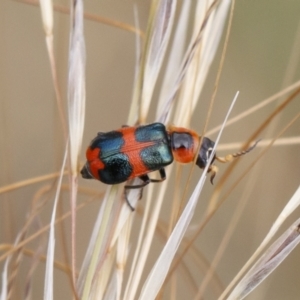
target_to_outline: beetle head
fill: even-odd
[[[204,169],[205,168],[212,153],[213,148],[215,144],[213,141],[206,137],[203,137],[202,142],[202,144],[200,148],[196,162],[197,165],[202,169]],[[216,157],[215,153],[208,169],[208,172],[211,172],[211,178],[210,180],[213,185],[213,180],[216,174],[218,169],[217,168],[213,163]]]
[[[94,178],[91,174],[88,162],[86,162],[86,163],[83,167],[80,172],[83,178],[86,179],[92,179]]]
[[[206,166],[208,162],[209,158],[211,154],[215,143],[213,141],[206,137],[203,137],[202,142],[202,144],[200,148],[196,162],[197,165],[202,169],[204,169]],[[211,164],[212,164],[215,158],[215,155],[211,162]]]

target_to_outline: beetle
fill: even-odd
[[[86,151],[86,155],[87,161],[81,171],[82,177],[86,179],[95,179],[107,184],[118,184],[137,177],[141,179],[142,183],[138,185],[126,185],[124,189],[141,188],[152,182],[160,182],[166,179],[165,167],[175,161],[182,163],[190,163],[194,161],[203,170],[206,166],[215,143],[207,137],[203,137],[201,147],[199,146],[201,138],[195,131],[185,128],[171,126],[167,128],[163,123],[153,123],[151,124],[132,127],[124,126],[120,129],[104,133],[100,132],[91,142]],[[256,146],[257,142],[247,150],[221,157],[218,157],[215,153],[208,170],[211,174],[211,184],[217,172],[218,168],[213,164],[215,160],[222,162],[229,162],[234,158],[246,154]],[[160,175],[160,179],[149,179],[148,172],[159,171]]]

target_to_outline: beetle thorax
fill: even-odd
[[[170,132],[170,140],[172,152],[175,160],[181,163],[188,163],[193,162],[194,158],[197,153],[198,146],[199,144],[199,136],[193,131],[185,129],[187,128],[182,128],[172,127],[171,131]]]

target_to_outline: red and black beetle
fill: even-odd
[[[106,184],[117,184],[138,177],[144,182],[139,185],[129,185],[125,186],[126,189],[143,187],[151,182],[160,182],[164,180],[166,176],[164,167],[172,163],[174,159],[181,163],[189,163],[195,160],[197,165],[203,170],[206,166],[215,143],[206,137],[203,137],[201,147],[199,147],[200,137],[196,132],[185,128],[170,126],[167,130],[164,124],[160,123],[152,123],[152,124],[134,127],[123,127],[117,130],[104,133],[100,132],[92,141],[86,152],[87,161],[81,171],[82,177],[88,179],[96,179]],[[212,173],[211,178],[212,183],[218,169],[213,163],[215,159],[221,162],[227,162],[252,150],[257,144],[245,151],[229,155],[224,158],[214,155],[213,159],[207,171]],[[149,178],[148,173],[159,170],[161,179],[155,180]]]

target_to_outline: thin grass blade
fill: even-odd
[[[170,91],[170,87],[172,87],[175,85],[176,75],[179,71],[180,66],[184,55],[185,43],[182,42],[186,36],[186,32],[188,32],[188,26],[190,22],[190,11],[192,3],[191,1],[184,1],[180,10],[180,14],[179,18],[176,22],[176,29],[174,34],[174,38],[170,47],[170,52],[167,59],[167,65],[161,88],[156,114],[157,116],[160,114],[168,95]],[[170,116],[170,112],[166,120],[166,124]]]
[[[154,236],[157,225],[159,214],[164,197],[168,180],[168,176],[164,183],[160,185],[160,192],[155,202],[153,210],[150,209],[152,201],[153,195],[153,186],[150,186],[148,190],[146,202],[146,207],[143,215],[143,219],[142,224],[140,228],[138,242],[135,251],[133,262],[132,262],[128,281],[125,289],[124,298],[130,300],[136,299],[136,295],[139,284],[140,285],[143,272],[145,268],[151,245],[153,241]]]
[[[194,211],[196,205],[203,185],[206,177],[202,175],[200,180],[197,185],[183,213],[175,227],[171,235],[159,257],[154,266],[145,283],[141,293],[139,299],[155,299],[161,287],[166,276],[173,258],[186,231],[193,215]]]
[[[269,104],[270,104],[275,101],[279,98],[290,92],[300,87],[300,81],[297,81],[286,88],[282,90],[268,98],[264,100],[259,101],[258,104],[255,105],[241,113],[236,116],[229,119],[226,126],[227,127],[233,124],[258,111]],[[210,130],[207,133],[207,135],[211,135],[217,132],[221,128],[221,124]]]
[[[222,1],[217,5],[218,0],[213,2],[209,1],[198,1],[195,16],[197,24],[196,28],[200,28],[199,32],[194,31],[194,37],[197,44],[190,44],[190,50],[193,55],[190,62],[192,66],[187,69],[185,83],[182,90],[179,104],[176,112],[175,119],[180,121],[183,126],[188,126],[191,115],[200,98],[201,93],[209,70],[219,46],[221,36],[223,32],[225,22],[231,2],[230,0]],[[209,5],[208,2],[212,2],[212,5],[216,4],[211,11],[206,9]],[[202,19],[198,17],[202,15]],[[189,105],[186,104],[188,100]]]
[[[97,218],[95,222],[92,234],[85,255],[80,271],[80,272],[77,283],[77,287],[79,294],[81,294],[83,290],[84,283],[84,279],[86,275],[90,261],[94,248],[101,223],[103,218],[105,203],[107,200],[107,196],[108,195],[104,196],[103,205],[101,205]],[[109,193],[110,189],[109,190],[108,188],[107,193]]]
[[[300,185],[281,213],[280,214],[271,228],[269,232],[263,241],[252,256],[251,257],[239,272],[227,287],[220,297],[219,299],[225,299],[226,296],[239,280],[245,272],[257,258],[267,244],[276,233],[282,224],[285,219],[299,206],[300,202]]]
[[[111,249],[110,249],[109,253],[108,253],[100,271],[96,274],[95,273],[95,278],[92,290],[91,289],[91,294],[89,298],[90,300],[107,299],[116,299],[116,295],[117,287],[115,267],[115,247]],[[111,288],[109,288],[113,286],[114,288],[112,291]]]
[[[1,300],[7,300],[8,286],[8,266],[10,262],[11,258],[11,256],[9,256],[5,261],[2,273],[2,285],[1,296]]]
[[[135,91],[134,101],[129,116],[129,120],[134,120],[137,115],[138,101],[142,98],[140,110],[140,123],[145,123],[154,89],[166,50],[170,36],[174,18],[177,0],[163,0],[159,1],[153,1],[149,19],[144,52],[142,59],[140,72]]]
[[[267,244],[276,233],[285,220],[291,215],[299,205],[300,203],[300,185],[292,197],[288,202],[272,226],[269,232],[263,241],[261,246],[263,246]]]
[[[206,174],[209,166],[212,160],[217,146],[229,115],[232,110],[237,98],[238,92],[233,100],[231,105],[224,120],[222,128],[219,133],[217,138],[213,149],[207,164],[199,181],[181,216],[175,226],[165,246],[151,271],[144,285],[140,295],[139,299],[155,299],[166,277],[171,264],[181,241],[190,223],[194,213],[195,207],[198,201],[204,183],[206,178]]]
[[[85,99],[86,95],[85,86],[85,68],[86,58],[83,23],[83,4],[82,0],[74,1],[74,17],[72,20],[72,30],[70,39],[69,62],[68,87],[68,98],[69,120],[70,142],[70,153],[72,174],[77,174],[78,166],[78,158],[81,149],[84,125],[85,107]]]
[[[53,4],[51,0],[40,0],[40,7],[42,15],[42,18],[44,29],[46,36],[49,36],[53,34]]]
[[[300,241],[300,219],[298,219],[276,242],[272,244],[266,252],[257,262],[244,277],[231,293],[227,299],[230,300],[239,299],[243,299],[271,273],[275,270],[278,266],[290,253],[298,244]]]
[[[116,299],[118,300],[122,299],[121,295],[124,276],[125,269],[128,255],[128,249],[129,241],[133,220],[133,216],[131,216],[128,220],[123,228],[122,233],[121,232],[118,239],[117,250],[117,265],[116,263],[117,268],[116,272],[117,278],[117,290],[116,288],[117,295]]]
[[[205,15],[202,20],[201,25],[198,29],[197,33],[192,40],[190,45],[181,64],[181,66],[176,78],[175,83],[160,113],[158,120],[163,123],[165,123],[167,119],[174,100],[175,99],[179,89],[181,86],[183,81],[186,76],[188,70],[189,70],[194,59],[198,53],[200,43],[203,41],[203,35],[205,31],[207,23],[214,14],[215,10],[218,6],[220,1],[216,0],[211,3],[205,11]],[[187,97],[182,99],[188,99]],[[185,102],[185,106],[188,106]]]
[[[56,211],[60,193],[62,180],[66,162],[68,150],[68,146],[66,146],[66,148],[62,166],[61,169],[55,196],[54,201],[53,209],[51,218],[48,245],[45,276],[44,299],[47,300],[52,300],[53,298],[53,271],[54,263],[55,241],[55,229]]]
[[[78,184],[78,176],[77,178],[79,156],[81,149],[84,126],[85,106],[86,95],[85,86],[85,69],[86,57],[84,36],[83,23],[83,0],[73,1],[71,4],[74,10],[71,19],[71,32],[69,52],[68,89],[68,103],[69,125],[70,157],[70,161],[71,181],[70,179],[71,188],[70,199],[72,215],[71,235],[72,269],[72,275],[74,286],[76,281],[75,275],[76,265],[76,204]]]
[[[67,129],[67,124],[65,115],[64,106],[61,95],[61,92],[59,86],[59,82],[58,78],[54,52],[54,47],[53,22],[54,24],[53,15],[53,5],[52,0],[40,0],[40,7],[42,16],[42,20],[45,33],[45,36],[48,54],[50,62],[51,71],[53,83],[54,88],[56,97],[57,105],[64,135],[66,142],[68,138]]]
[[[274,146],[286,146],[299,145],[300,143],[300,137],[298,136],[294,136],[292,137],[284,137],[276,139],[276,141],[271,145]],[[232,151],[236,149],[240,149],[243,145],[243,143],[241,142],[237,142],[233,143],[219,144],[218,149],[218,151]],[[256,146],[256,148],[263,148],[268,146],[272,141],[272,139],[262,139]]]
[[[117,299],[117,284],[116,273],[115,271],[108,286],[107,291],[103,300],[106,300]],[[95,300],[97,300],[100,298],[95,298]]]
[[[89,249],[89,255],[85,259],[85,263],[89,266],[84,271],[80,277],[79,286],[82,286],[82,295],[81,300],[89,299],[89,296],[92,291],[93,281],[96,275],[97,268],[99,260],[103,261],[107,250],[109,246],[109,241],[110,227],[112,220],[113,215],[111,214],[117,196],[118,190],[116,186],[113,186],[107,193],[107,198],[103,203],[103,214],[101,209],[96,224],[100,226],[99,228],[94,228],[93,234],[92,238],[94,239],[90,242]]]
[[[146,245],[143,243],[145,239],[145,233],[147,226],[152,224],[149,221],[149,215],[151,211],[150,209],[151,201],[153,194],[153,189],[149,189],[147,194],[146,205],[143,215],[142,223],[140,227],[139,234],[136,245],[134,249],[134,255],[130,265],[130,270],[125,289],[124,294],[124,299],[134,299],[135,294],[137,286],[135,283],[140,275],[143,268],[140,266],[144,266],[145,261],[143,261],[141,256],[147,252],[147,249],[144,248],[142,254],[140,249]]]

